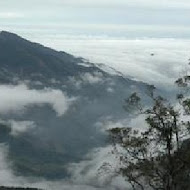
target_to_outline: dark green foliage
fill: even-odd
[[[154,95],[154,88],[148,88],[149,94],[154,104],[148,109],[143,110],[140,101],[140,97],[138,97],[137,93],[133,93],[126,101],[125,107],[131,108],[132,107],[139,108],[141,114],[145,115],[145,120],[147,124],[147,129],[142,132],[134,130],[131,128],[116,128],[109,131],[114,146],[115,154],[119,155],[119,158],[121,162],[120,172],[131,185],[134,190],[142,189],[141,190],[151,189],[154,190],[179,190],[183,189],[186,190],[190,189],[190,161],[189,140],[184,140],[190,138],[190,123],[187,119],[183,119],[184,114],[187,117],[190,113],[190,99],[186,97],[183,93],[177,95],[178,104],[178,108],[176,108],[176,103],[172,105],[171,103],[162,97]],[[188,87],[188,83],[190,79],[189,75],[183,78],[179,78],[176,82],[179,87]],[[117,146],[122,147],[122,151],[118,151]]]
[[[0,190],[39,190],[41,189],[33,188],[29,188],[28,186],[28,188],[14,187],[10,187],[0,186]]]
[[[141,98],[138,96],[136,92],[134,92],[129,98],[125,100],[125,105],[123,106],[125,110],[129,112],[130,111],[131,113],[131,110],[138,110],[136,109],[141,110],[141,106],[140,101],[141,103]]]

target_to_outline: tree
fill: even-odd
[[[133,93],[126,101],[126,105],[124,107],[130,110],[135,108],[139,110],[140,114],[144,114],[147,125],[147,129],[143,131],[134,130],[131,128],[114,128],[109,130],[110,136],[114,146],[114,154],[118,156],[120,163],[119,174],[122,174],[131,185],[134,190],[140,189],[143,190],[173,190],[190,189],[190,150],[188,150],[188,145],[190,145],[190,121],[188,121],[188,116],[190,113],[190,100],[186,91],[177,95],[177,103],[172,103],[160,96],[155,96],[154,87],[150,85],[149,90],[149,95],[151,98],[154,105],[149,108],[144,110],[141,104],[141,100],[137,93]],[[190,76],[185,76],[176,80],[176,83],[179,87],[187,89],[190,81]],[[119,151],[118,147],[123,148]]]

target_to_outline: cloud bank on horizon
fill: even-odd
[[[48,33],[56,34],[56,33],[80,35],[82,34],[87,35],[104,35],[115,36],[142,37],[146,36],[151,37],[161,36],[162,37],[180,37],[185,38],[190,37],[189,31],[190,25],[189,21],[190,19],[190,2],[187,0],[163,0],[159,1],[143,0],[99,0],[95,1],[91,0],[54,0],[56,1],[48,0],[36,0],[32,1],[16,0],[14,1],[8,0],[0,2],[0,30],[6,30],[15,31],[20,34],[37,33],[39,32],[43,34]]]
[[[88,36],[77,39],[77,37],[69,38],[59,35],[54,38],[50,39],[45,37],[44,39],[36,38],[36,41],[59,50],[63,50],[77,56],[81,56],[87,59],[91,62],[96,63],[104,63],[107,67],[111,67],[125,75],[130,77],[134,79],[153,84],[159,87],[167,89],[171,89],[175,87],[174,84],[175,80],[190,71],[188,66],[190,55],[189,49],[190,45],[190,40],[170,39],[141,39],[137,40],[127,39],[115,39],[103,37],[101,38],[88,37]]]

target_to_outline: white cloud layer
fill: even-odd
[[[97,63],[105,63],[108,67],[112,67],[125,75],[130,76],[135,79],[150,83],[160,87],[170,88],[174,85],[174,81],[186,71],[187,71],[190,54],[189,48],[190,46],[190,40],[160,39],[142,39],[138,40],[120,39],[105,37],[99,39],[91,37],[85,37],[82,39],[68,39],[63,36],[57,36],[53,41],[42,39],[43,43],[47,45],[60,50],[64,50],[77,56],[81,56],[88,59],[92,62]]]
[[[97,148],[93,149],[86,155],[82,161],[76,163],[72,163],[67,165],[67,169],[71,176],[69,179],[65,179],[56,181],[49,181],[42,178],[38,178],[22,177],[24,176],[17,177],[14,173],[12,169],[12,163],[7,159],[8,153],[8,147],[3,144],[0,144],[0,185],[11,186],[34,187],[50,190],[54,189],[61,190],[82,190],[80,189],[89,190],[113,190],[117,189],[121,190],[130,189],[130,185],[126,182],[124,178],[116,175],[121,163],[116,155],[112,153],[113,149],[111,145],[104,147]],[[17,134],[24,131],[19,129],[18,125],[25,126],[24,130],[26,126],[34,126],[34,122],[22,121],[15,121],[11,120],[13,121],[8,121],[12,124],[12,128],[15,133],[14,135],[19,135]],[[108,117],[106,122],[101,122],[101,125],[105,130],[114,127],[126,127],[127,121],[125,120],[119,121],[114,123],[110,121]],[[140,128],[145,118],[140,116],[137,120],[133,119],[129,122],[129,126],[136,128]]]
[[[11,112],[15,113],[19,113],[23,111],[29,106],[34,105],[41,106],[45,104],[49,104],[56,112],[58,116],[62,115],[68,110],[69,106],[73,100],[64,95],[62,91],[58,90],[49,89],[39,90],[30,89],[25,85],[19,85],[15,86],[7,85],[1,85],[0,88],[0,100],[1,98],[0,105],[0,113],[2,114],[6,114]]]
[[[143,26],[138,32],[134,30],[135,34],[128,35],[132,37],[136,36],[137,37],[145,35],[153,37],[155,36],[174,36],[178,33],[177,37],[181,36],[185,37],[189,36],[187,29],[189,27],[190,11],[189,13],[190,4],[189,0],[162,0],[158,1],[148,0],[99,0],[95,1],[91,0],[54,0],[56,1],[48,0],[35,0],[31,1],[21,0],[8,0],[4,1],[0,1],[0,25],[3,30],[19,31],[27,30],[27,33],[41,30],[42,33],[49,32],[56,30],[55,36],[58,32],[63,34],[67,33],[74,34],[88,34],[93,35],[102,34],[122,35],[127,36],[130,30],[124,30],[128,33],[121,32],[121,28],[126,28],[119,25],[129,26],[127,25],[147,25],[150,27],[150,31],[144,31]],[[162,35],[155,31],[157,31],[158,26],[161,26]],[[174,30],[169,31],[164,28],[171,26]],[[110,25],[114,25],[114,33],[111,29]],[[82,26],[82,25],[86,27],[86,31]],[[50,28],[47,30],[47,25]],[[151,34],[152,30],[155,33]],[[179,29],[181,32],[179,35]],[[186,28],[184,33],[185,26]]]
[[[86,156],[85,160],[78,163],[74,163],[69,165],[68,168],[72,177],[71,178],[72,181],[77,184],[86,184],[90,186],[94,186],[99,188],[102,189],[108,190],[109,189],[113,190],[116,189],[125,190],[128,185],[125,180],[121,177],[118,177],[116,172],[121,163],[119,161],[112,152],[113,147],[111,146],[106,146],[108,147],[94,149],[88,154]]]
[[[99,0],[95,1],[91,0],[72,0],[66,1],[56,0],[56,3],[60,5],[66,6],[79,7],[120,7],[120,8],[129,6],[134,7],[140,7],[157,8],[155,9],[162,8],[181,8],[186,9],[190,7],[190,2],[187,0],[180,0],[182,1],[174,0],[162,0],[158,1],[146,0],[117,0],[119,1],[111,0]],[[48,1],[49,4],[52,1]]]
[[[181,1],[175,0],[162,0],[158,1],[146,0],[116,0],[118,1],[112,0],[99,0],[95,1],[91,0],[53,0],[55,1],[49,0],[33,0],[32,2],[28,2],[23,0],[15,0],[15,3],[10,0],[5,0],[7,1],[2,1],[0,4],[1,6],[10,5],[11,8],[14,4],[15,8],[17,8],[25,6],[30,7],[31,5],[33,9],[34,7],[38,8],[42,8],[42,7],[46,8],[50,6],[55,7],[63,6],[70,7],[102,7],[106,8],[111,7],[119,7],[121,8],[125,6],[141,7],[168,8],[182,8],[186,9],[186,8],[190,7],[190,2],[187,0],[179,0]],[[11,5],[12,2],[12,6]]]
[[[0,19],[4,19],[17,18],[21,18],[23,15],[19,13],[15,12],[0,12]]]
[[[102,176],[103,174],[99,175],[96,170],[90,170],[93,169],[98,169],[103,162],[102,158],[106,156],[109,157],[108,151],[110,150],[110,146],[97,152],[97,150],[93,150],[88,156],[95,156],[95,158],[91,161],[87,161],[81,162],[77,164],[70,165],[70,170],[72,174],[72,178],[73,179],[69,180],[49,181],[42,178],[19,177],[15,175],[12,169],[12,163],[7,159],[8,153],[8,147],[3,144],[0,144],[0,184],[4,186],[23,187],[32,187],[49,190],[55,189],[58,190],[115,190],[115,187],[120,187],[120,190],[124,190],[126,188],[122,188],[126,183],[122,180],[124,179],[116,178],[114,180],[112,174],[108,176]],[[112,182],[110,186],[106,187],[103,186],[111,181]],[[85,174],[80,173],[85,169]],[[94,153],[98,153],[96,157]],[[113,157],[108,159],[113,160]]]
[[[11,128],[11,132],[10,134],[14,136],[18,136],[18,135],[26,132],[30,130],[35,128],[36,127],[34,122],[32,121],[23,121],[9,120],[8,123],[9,123]]]
[[[139,115],[133,118],[129,119],[124,119],[117,121],[113,121],[112,118],[105,118],[102,120],[97,122],[95,125],[97,128],[99,130],[104,133],[107,133],[107,130],[109,130],[113,128],[121,128],[130,127],[135,130],[139,130],[142,131],[148,128],[146,127],[148,126],[145,120],[146,119],[146,115],[142,114],[139,114]]]

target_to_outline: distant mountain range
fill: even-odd
[[[12,187],[8,187],[0,186],[0,190],[39,190],[41,189],[33,188],[26,188]]]
[[[122,108],[124,99],[129,96],[132,92],[137,91],[142,94],[146,94],[147,84],[129,79],[120,75],[114,75],[107,72],[86,60],[63,52],[59,52],[36,43],[33,43],[9,32],[2,31],[0,34],[0,85],[17,85],[24,82],[30,89],[40,90],[45,89],[57,89],[65,93],[69,97],[75,97],[75,100],[66,113],[59,118],[49,105],[39,106],[30,106],[21,114],[16,113],[1,114],[2,122],[0,126],[0,143],[6,143],[9,147],[9,154],[8,158],[12,161],[15,174],[23,176],[39,176],[51,179],[58,179],[63,178],[68,175],[66,167],[70,162],[78,162],[83,159],[85,154],[89,152],[92,148],[104,146],[108,143],[106,133],[102,133],[102,129],[98,128],[97,124],[109,119],[113,122],[127,117],[126,113]],[[12,135],[11,131],[11,127],[7,124],[9,120],[22,121],[30,121],[34,122],[36,126],[33,130],[27,131],[17,136]]]

